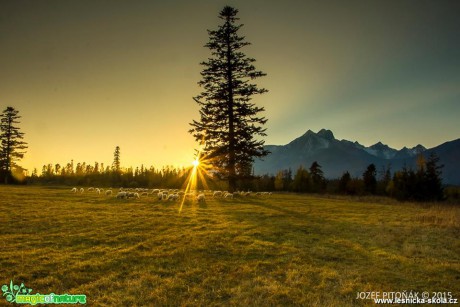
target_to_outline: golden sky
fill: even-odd
[[[12,106],[19,110],[22,119],[21,128],[29,145],[27,154],[20,164],[30,169],[49,163],[86,162],[91,164],[96,161],[110,165],[115,147],[120,145],[122,167],[137,166],[190,165],[197,145],[188,131],[190,122],[198,117],[198,107],[192,98],[200,92],[197,83],[200,79],[200,62],[207,59],[209,52],[203,45],[208,41],[207,29],[215,29],[219,23],[218,12],[227,4],[239,8],[241,21],[245,25],[240,32],[253,44],[244,50],[248,56],[256,58],[256,68],[267,73],[258,83],[270,91],[254,101],[267,109],[265,115],[268,119],[266,144],[285,144],[309,130],[332,129],[337,139],[346,139],[370,145],[380,141],[395,148],[420,144],[431,147],[459,137],[460,93],[460,2],[456,1],[226,1],[106,1],[72,0],[10,1],[0,0],[0,107]]]

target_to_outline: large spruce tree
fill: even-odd
[[[252,96],[264,93],[268,91],[250,82],[267,74],[256,70],[253,64],[256,60],[247,56],[240,50],[249,44],[238,32],[243,25],[237,23],[237,9],[227,6],[220,12],[219,17],[224,22],[215,30],[208,30],[210,41],[204,46],[211,50],[211,57],[206,61],[200,64],[205,67],[201,73],[203,79],[197,83],[204,89],[194,100],[200,105],[200,121],[192,121],[190,133],[204,146],[202,154],[206,157],[220,175],[228,180],[230,191],[235,191],[237,178],[248,176],[251,172],[253,162],[255,157],[263,157],[269,153],[263,148],[264,142],[261,137],[266,135],[263,126],[267,121],[265,117],[258,115],[265,110],[251,102]]]
[[[28,147],[26,142],[22,141],[24,136],[17,125],[21,116],[18,115],[19,111],[12,107],[7,107],[0,116],[0,137],[1,143],[0,158],[1,176],[4,182],[8,184],[12,178],[13,172],[22,172],[23,169],[16,163],[23,158],[25,151]]]

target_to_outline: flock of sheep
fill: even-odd
[[[198,191],[191,191],[187,192],[183,190],[173,189],[156,189],[134,188],[119,188],[116,192],[116,196],[113,188],[108,189],[89,187],[88,189],[73,187],[70,192],[83,194],[84,193],[92,193],[109,196],[115,195],[116,198],[121,199],[131,199],[129,198],[139,199],[142,197],[154,197],[160,201],[178,201],[185,198],[190,199],[194,199],[199,202],[205,202],[207,198],[219,198],[232,199],[235,197],[246,197],[251,196],[268,197],[273,193],[269,192],[257,192],[255,193],[250,191],[244,192],[241,191],[230,193],[226,191],[214,191],[210,190]]]

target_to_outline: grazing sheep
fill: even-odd
[[[112,195],[112,190],[106,190],[105,193],[105,195]]]
[[[158,192],[157,196],[158,198],[158,200],[162,200],[163,198],[163,192]]]
[[[177,201],[179,199],[179,195],[177,194],[169,194],[168,199],[170,201]]]
[[[214,191],[213,196],[213,198],[220,197],[222,197],[223,194],[222,191]]]
[[[99,188],[96,188],[95,191],[97,194],[100,194],[101,192]]]
[[[91,187],[90,188],[89,187],[87,191],[90,192],[95,190],[93,189],[95,188]]]
[[[77,192],[77,188],[75,187],[71,189],[71,192],[76,193]]]
[[[127,198],[127,192],[121,191],[122,192],[118,192],[118,195],[117,193],[116,198],[118,198],[122,199]]]
[[[135,192],[126,192],[127,194],[126,193],[126,198],[139,198],[139,193]]]
[[[148,196],[148,192],[143,192],[139,195],[142,196]]]
[[[224,198],[233,198],[233,194],[231,193],[225,193],[224,196]]]
[[[197,197],[197,201],[200,202],[205,202],[205,194],[199,194]]]
[[[84,193],[84,188],[80,188],[80,190],[79,190],[81,194]]]

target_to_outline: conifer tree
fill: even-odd
[[[0,139],[1,143],[0,158],[0,165],[4,182],[8,184],[14,171],[20,171],[24,170],[17,164],[18,160],[22,159],[28,147],[26,142],[22,141],[24,137],[24,133],[20,131],[19,127],[17,125],[21,116],[18,115],[19,111],[12,107],[7,107],[0,116],[1,119],[0,124]]]
[[[326,180],[325,180],[323,172],[321,168],[321,164],[320,166],[317,161],[314,161],[309,169],[312,182],[313,186],[312,192],[320,192],[324,190],[325,190],[326,186]]]
[[[202,80],[197,83],[204,89],[199,95],[193,98],[200,107],[200,120],[191,122],[192,128],[189,132],[204,146],[203,153],[221,176],[229,181],[229,191],[234,191],[236,187],[236,179],[250,175],[255,156],[259,158],[269,154],[263,147],[264,141],[259,138],[267,135],[263,127],[267,119],[259,115],[265,108],[257,106],[251,102],[252,96],[264,93],[268,90],[259,87],[250,81],[266,75],[254,67],[255,59],[246,56],[240,49],[250,44],[238,32],[243,25],[237,23],[237,9],[227,6],[220,12],[219,17],[224,22],[215,30],[208,30],[209,36],[209,42],[204,46],[211,50],[212,57],[200,64],[205,68],[201,71]]]
[[[118,146],[116,146],[114,153],[114,158],[112,166],[112,170],[117,173],[120,173],[121,168],[120,167],[120,147]]]
[[[375,194],[376,190],[377,183],[376,176],[376,167],[374,164],[370,164],[367,168],[365,172],[363,174],[364,187],[367,193]]]

